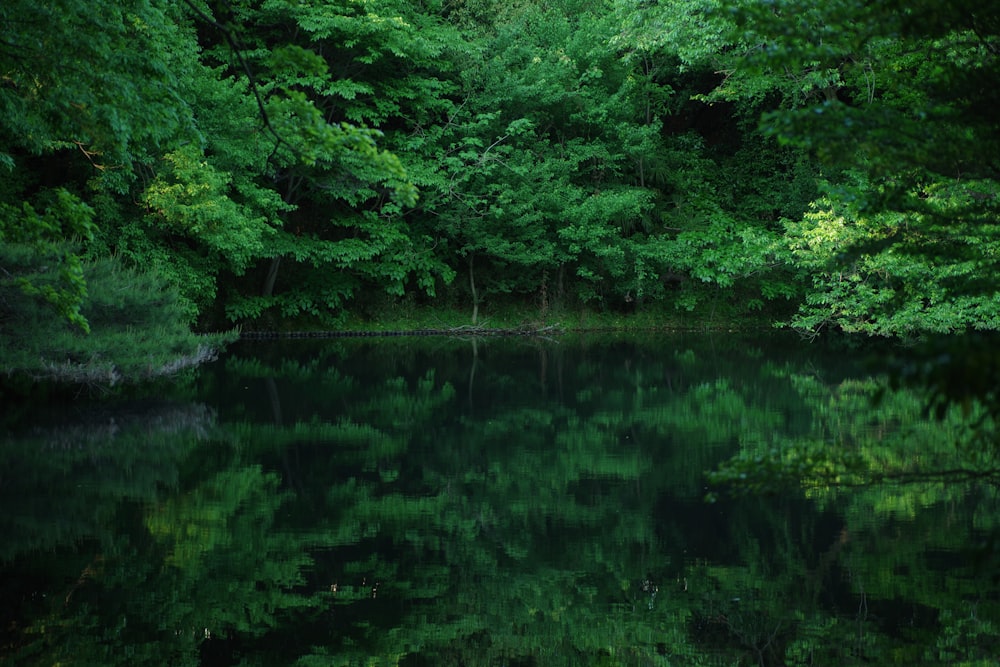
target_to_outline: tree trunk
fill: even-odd
[[[558,282],[557,293],[558,305],[561,307],[565,302],[565,285],[564,281],[565,271],[565,264],[560,264],[559,267],[557,284]]]
[[[474,274],[474,255],[470,254],[468,259],[469,273],[469,279],[473,305],[472,316],[472,325],[475,326],[478,322],[478,308],[479,304],[478,295],[475,283]]]
[[[262,289],[262,296],[269,297],[273,295],[273,291],[279,269],[281,257],[277,256],[271,259],[271,263]]]

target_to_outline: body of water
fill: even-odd
[[[997,547],[998,494],[993,477],[949,473],[991,470],[994,454],[954,419],[927,420],[920,395],[886,389],[864,354],[776,336],[758,339],[721,335],[682,336],[455,339],[302,340],[237,344],[221,359],[171,387],[141,396],[92,398],[47,405],[41,400],[7,405],[0,461],[0,600],[0,663],[18,665],[510,665],[987,665],[1000,655]]]

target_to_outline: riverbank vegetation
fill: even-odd
[[[158,375],[206,357],[222,342],[202,332],[377,327],[400,311],[465,312],[463,324],[477,327],[516,307],[516,321],[556,325],[557,315],[591,313],[603,323],[648,318],[674,322],[761,319],[813,334],[829,330],[897,338],[998,328],[1000,301],[996,288],[999,131],[995,119],[1000,21],[996,6],[937,2],[737,3],[697,0],[438,1],[221,2],[145,0],[35,3],[13,0],[0,9],[0,172],[0,350],[8,373],[60,368],[122,380]]]

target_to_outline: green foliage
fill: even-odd
[[[996,474],[996,449],[982,450],[981,435],[969,428],[968,417],[956,409],[943,413],[938,423],[928,423],[924,393],[913,389],[888,392],[882,385],[884,381],[847,381],[832,385],[825,384],[816,377],[790,377],[795,388],[814,409],[816,438],[776,438],[765,433],[746,433],[742,436],[740,453],[709,476],[718,485],[732,484],[739,492],[777,492],[790,486],[814,489],[813,498],[836,494],[838,487],[862,487],[885,481],[936,481]]]
[[[79,254],[81,245],[92,240],[95,229],[92,209],[64,189],[40,193],[38,204],[44,207],[40,215],[30,202],[23,202],[19,209],[10,204],[0,202],[0,242],[3,248],[0,263],[4,275],[0,282],[0,295],[15,287],[28,296],[40,298],[54,307],[59,316],[86,333],[90,330],[89,323],[80,310],[87,296],[87,287]]]
[[[251,261],[262,254],[267,236],[275,232],[263,216],[255,217],[252,211],[236,203],[230,196],[231,181],[229,175],[218,171],[205,159],[201,150],[193,146],[186,146],[163,156],[162,167],[144,192],[145,204],[148,210],[161,221],[160,233],[178,237],[185,237],[197,242],[207,251],[225,258],[233,271],[242,273]]]
[[[470,304],[474,315],[502,299],[549,308],[587,307],[626,312],[660,301],[684,309],[776,312],[802,305],[791,326],[813,332],[823,327],[895,337],[996,328],[996,298],[986,277],[996,271],[992,222],[997,214],[995,102],[997,28],[994,8],[880,5],[844,0],[818,7],[795,0],[766,4],[707,0],[514,2],[268,2],[84,4],[63,0],[49,7],[7,2],[0,18],[19,27],[0,56],[0,162],[12,177],[0,191],[0,233],[7,246],[5,292],[18,285],[80,328],[87,291],[82,263],[110,258],[152,272],[180,294],[187,321],[212,330],[236,322],[262,329],[334,325],[390,302]]]
[[[0,329],[0,346],[6,375],[103,387],[173,376],[185,369],[211,359],[231,335],[196,336],[190,329],[191,314],[176,291],[163,286],[163,279],[153,272],[140,273],[111,260],[81,264],[82,278],[90,288],[80,307],[79,316],[89,325],[86,334],[66,320],[52,318],[45,308],[26,297],[7,296],[5,316]]]
[[[814,210],[800,222],[787,222],[787,237],[794,263],[812,276],[812,288],[801,311],[791,322],[795,327],[814,332],[829,324],[850,332],[903,337],[924,333],[948,333],[979,329],[995,330],[1000,324],[1000,304],[992,290],[980,290],[981,277],[994,272],[998,243],[994,227],[935,215],[932,210],[957,212],[960,200],[971,201],[970,191],[995,190],[993,182],[973,182],[957,188],[927,191],[925,212],[867,212],[836,197],[818,202]]]
[[[301,262],[320,271],[357,271],[353,284],[384,283],[393,294],[402,293],[410,280],[429,293],[450,270],[427,251],[428,236],[411,235],[401,216],[404,206],[412,206],[418,197],[399,158],[376,144],[384,133],[360,123],[398,118],[420,78],[413,78],[394,95],[398,105],[377,118],[343,106],[329,64],[347,62],[331,49],[321,56],[323,38],[340,45],[344,34],[330,31],[330,24],[301,6],[273,3],[258,9],[234,6],[241,23],[224,25],[195,5],[170,10],[155,3],[93,9],[68,2],[45,8],[10,2],[2,10],[7,23],[24,27],[0,58],[3,155],[6,166],[20,169],[18,184],[4,190],[3,238],[21,258],[6,274],[33,294],[52,302],[61,315],[84,329],[87,325],[79,314],[86,292],[81,257],[103,260],[110,255],[161,275],[205,325],[219,326],[220,297],[247,302],[262,291],[286,313],[331,313],[356,290],[311,291],[308,273],[283,293],[274,290],[275,276],[260,277],[266,267]],[[345,4],[342,29],[365,35],[373,49],[383,37],[385,53],[398,60],[417,59],[429,68],[445,47],[398,17],[385,22],[379,12],[360,12]],[[67,210],[70,194],[57,196],[63,208],[35,214],[44,195],[28,195],[50,181],[75,193],[77,212]],[[349,60],[369,66],[380,58],[355,51]],[[289,39],[283,28],[301,21],[301,40]],[[250,51],[236,31],[254,28]],[[258,304],[229,311],[264,314],[266,307]],[[72,62],[87,64],[78,75],[67,76]],[[292,217],[295,234],[278,235]],[[359,250],[360,237],[370,234],[371,247]],[[58,263],[45,277],[30,267],[49,268]],[[60,42],[59,59],[47,44]],[[440,88],[432,84],[424,90],[435,95]],[[83,233],[81,215],[91,216]],[[32,198],[32,207],[18,200]]]
[[[891,336],[997,327],[995,291],[976,278],[994,271],[993,229],[996,212],[997,186],[993,159],[1000,136],[987,108],[994,103],[993,93],[981,83],[997,77],[995,49],[998,38],[995,8],[976,9],[922,2],[902,8],[895,3],[872,5],[848,0],[819,8],[792,2],[744,10],[742,23],[761,47],[747,54],[741,75],[745,80],[784,72],[784,80],[775,87],[787,107],[763,115],[763,129],[770,135],[807,150],[832,167],[852,170],[845,175],[830,171],[834,186],[816,211],[788,227],[796,265],[812,273],[813,289],[794,325],[814,331],[829,322],[844,329]]]
[[[263,633],[275,623],[276,615],[309,605],[308,599],[290,592],[292,588],[303,583],[302,569],[310,561],[300,541],[274,529],[275,515],[288,498],[278,490],[279,478],[252,466],[221,471],[207,478],[195,488],[175,496],[152,509],[145,520],[150,536],[167,550],[162,575],[167,581],[155,583],[159,588],[165,584],[173,590],[170,621],[174,627],[197,632],[241,633],[251,636]]]
[[[169,8],[162,2],[104,3],[96,9],[92,3],[63,0],[42,5],[14,0],[0,9],[0,22],[9,27],[0,61],[0,75],[5,83],[0,91],[0,141],[8,162],[22,164],[22,151],[35,155],[58,153],[67,161],[75,152],[100,169],[94,175],[106,186],[120,190],[128,186],[134,156],[190,130],[190,118],[173,85],[173,76],[164,57],[163,47],[176,37],[176,26]]]
[[[387,3],[363,7],[352,3],[321,8],[273,1],[259,8],[235,6],[245,38],[255,45],[245,53],[253,69],[275,143],[264,161],[253,166],[262,183],[265,179],[285,203],[279,216],[267,215],[269,226],[284,229],[272,235],[246,266],[229,266],[230,277],[223,276],[224,309],[230,319],[308,316],[331,323],[344,317],[342,311],[363,287],[376,287],[397,295],[412,285],[432,294],[440,280],[450,280],[450,270],[427,249],[432,240],[410,230],[402,215],[417,202],[417,192],[400,158],[380,146],[385,133],[374,125],[398,123],[401,117],[420,109],[431,110],[441,86],[414,73],[401,82],[396,75],[415,66],[419,71],[438,69],[433,59],[443,52],[447,35],[434,28],[432,18],[414,14],[411,8]],[[233,62],[226,43],[209,51],[220,62]]]

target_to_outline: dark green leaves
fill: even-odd
[[[19,207],[0,203],[0,245],[3,249],[2,256],[3,277],[0,281],[0,289],[17,286],[27,295],[43,299],[54,307],[58,315],[85,332],[89,331],[89,324],[80,311],[88,294],[80,254],[82,244],[92,240],[96,227],[93,221],[93,209],[65,190],[59,189],[43,193],[38,199],[43,208],[40,214],[32,204],[25,202]]]

